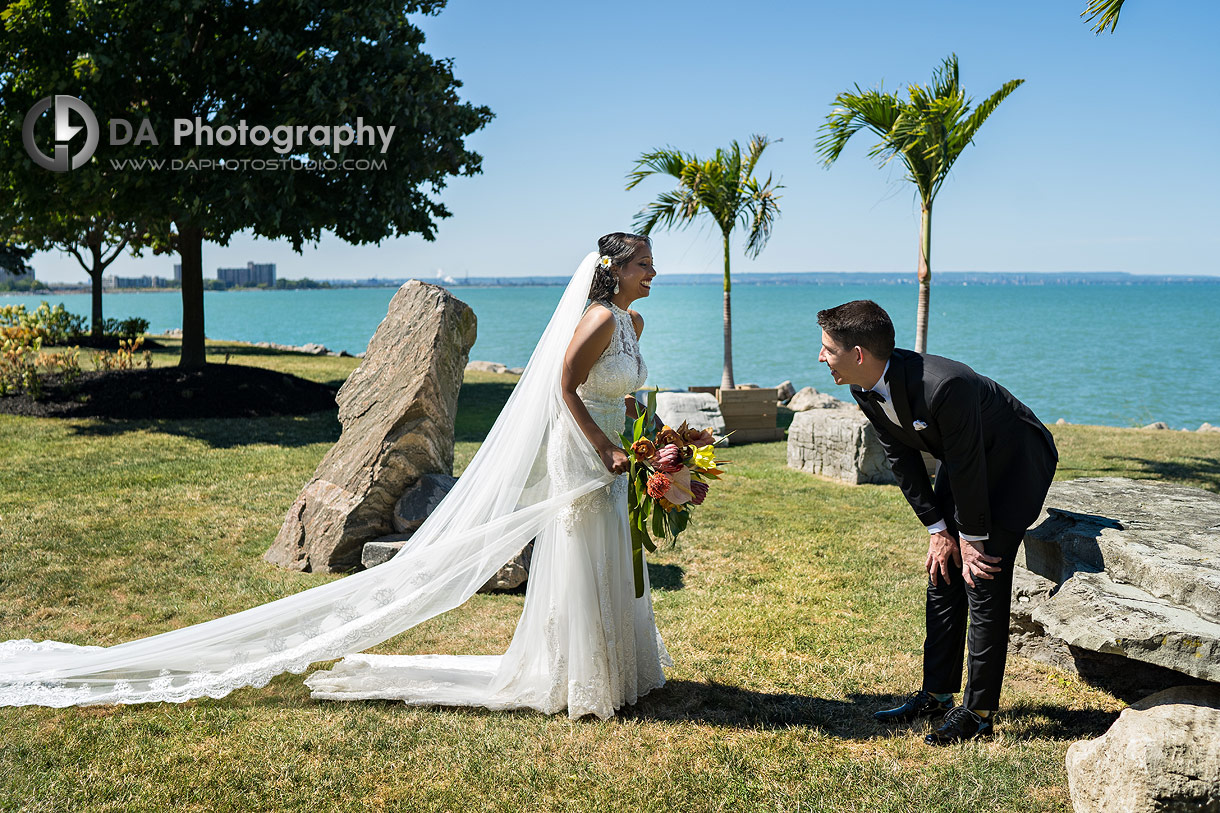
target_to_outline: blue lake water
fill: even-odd
[[[1175,428],[1196,428],[1204,420],[1220,426],[1220,280],[1215,284],[1122,284],[1019,286],[933,284],[928,351],[957,359],[1002,383],[1049,424],[1062,417],[1070,422],[1132,427],[1161,419]],[[738,285],[733,288],[734,363],[736,382],[773,386],[785,379],[848,399],[817,360],[820,332],[816,324],[816,311],[853,299],[871,298],[886,308],[894,319],[900,346],[913,346],[917,290],[914,285]],[[209,338],[300,344],[317,341],[333,350],[362,351],[383,317],[394,289],[205,292],[206,332]],[[636,305],[647,321],[641,345],[650,370],[650,386],[718,385],[722,363],[721,286],[665,283],[660,277],[650,297]],[[472,306],[479,320],[478,337],[470,358],[523,366],[563,290],[559,287],[457,288],[452,292]],[[154,333],[182,325],[179,292],[106,293],[104,305],[107,318],[144,317]],[[90,312],[89,296],[82,295],[0,296],[0,303],[36,306],[43,298],[84,316]]]

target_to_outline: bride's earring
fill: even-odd
[[[614,294],[618,294],[620,291],[620,286],[618,281],[616,279],[616,282],[613,290]]]

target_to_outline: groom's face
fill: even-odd
[[[836,384],[857,384],[861,386],[871,386],[872,382],[865,384],[858,381],[861,361],[861,355],[858,348],[846,348],[832,338],[824,329],[822,335],[822,345],[818,358],[819,362],[826,363]]]

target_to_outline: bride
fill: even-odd
[[[110,647],[22,639],[0,643],[0,705],[65,706],[219,698],[243,686],[263,686],[281,672],[304,673],[313,662],[343,657],[332,669],[315,671],[304,680],[315,699],[397,699],[413,705],[461,705],[606,717],[666,682],[661,668],[673,665],[655,626],[646,572],[643,598],[635,598],[626,497],[628,459],[614,441],[638,405],[633,395],[648,375],[637,344],[644,320],[628,306],[648,294],[655,273],[648,237],[617,232],[601,238],[576,271],[504,409],[456,486],[389,563],[223,618]],[[393,656],[356,654],[442,612],[462,604],[530,539],[536,539],[523,613],[505,654]]]

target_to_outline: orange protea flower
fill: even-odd
[[[669,491],[672,485],[672,481],[670,477],[662,472],[654,472],[649,478],[647,484],[647,492],[650,497],[659,500]]]
[[[646,462],[650,460],[655,456],[657,449],[654,443],[650,440],[646,438],[642,438],[631,445],[631,450],[638,462]]]

